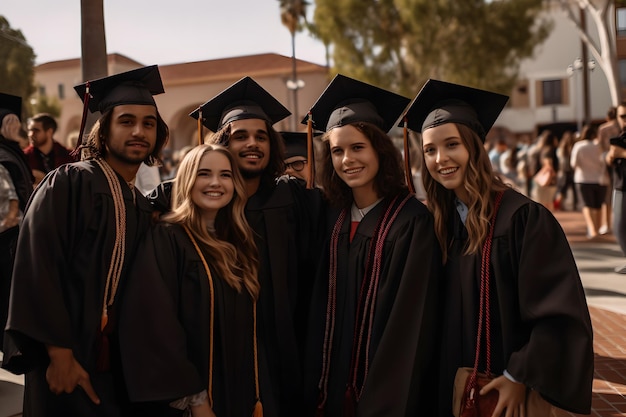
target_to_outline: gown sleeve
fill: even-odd
[[[547,209],[537,204],[528,204],[513,217],[510,230],[511,254],[518,271],[517,284],[521,322],[531,330],[528,342],[510,356],[506,369],[517,380],[538,391],[547,399],[560,408],[583,414],[590,411],[594,362],[592,327],[584,292],[576,264],[565,234],[557,221]]]
[[[185,301],[181,299],[179,285],[185,266],[185,257],[176,236],[169,230],[176,226],[167,227],[161,224],[148,233],[139,248],[128,281],[122,304],[119,329],[121,353],[130,400],[134,402],[163,401],[173,401],[202,391],[207,388],[202,385],[202,379],[188,355],[186,330],[181,322],[179,315]]]

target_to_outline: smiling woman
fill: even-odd
[[[145,415],[169,415],[174,409],[191,411],[194,416],[220,416],[249,417],[260,399],[256,329],[256,303],[259,292],[257,252],[251,230],[244,216],[245,194],[243,180],[229,151],[218,145],[200,145],[189,152],[180,164],[173,188],[172,210],[145,238],[139,248],[133,267],[133,280],[128,286],[122,313],[132,315],[120,327],[120,337],[123,363],[129,374],[127,385],[135,413]]]
[[[386,133],[394,124],[408,103],[408,99],[393,93],[338,74],[310,110],[316,129],[327,132],[321,137],[324,144],[321,185],[335,209],[330,215],[327,245],[318,273],[313,294],[308,345],[306,389],[308,412],[318,411],[326,416],[383,415],[387,416],[434,415],[432,399],[436,394],[431,379],[435,341],[432,336],[436,319],[437,285],[440,257],[435,238],[432,215],[409,191],[405,180],[401,155]]]
[[[423,177],[429,206],[434,215],[437,238],[444,257],[446,273],[439,279],[443,286],[442,307],[437,317],[442,317],[439,374],[439,417],[451,417],[453,392],[460,394],[471,392],[480,371],[490,377],[475,402],[458,400],[455,404],[455,415],[463,415],[464,408],[483,401],[492,405],[488,415],[525,415],[532,399],[542,398],[549,403],[575,413],[589,414],[593,373],[592,329],[578,270],[566,238],[558,222],[546,208],[505,185],[494,173],[484,145],[485,137],[509,98],[499,94],[436,80],[429,79],[407,111],[409,128],[421,133],[424,159]],[[466,368],[471,368],[468,383],[454,377],[467,375]]]

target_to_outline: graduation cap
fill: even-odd
[[[272,125],[289,116],[291,112],[250,77],[246,76],[229,87],[205,103],[188,115],[197,120],[201,129],[200,123],[214,132],[233,121],[247,119],[263,119]]]
[[[126,104],[149,105],[157,106],[153,96],[165,92],[157,65],[152,65],[86,82],[76,86],[74,88],[84,104],[82,121],[77,146],[74,153],[80,148],[88,110],[93,113],[97,111],[104,113],[116,106]]]
[[[5,116],[11,114],[15,114],[21,120],[22,97],[21,97],[8,94],[4,93],[0,93],[0,126]]]
[[[313,126],[316,130],[328,131],[334,128],[356,122],[366,122],[373,123],[385,132],[389,131],[409,103],[410,99],[367,83],[338,74],[333,79],[309,111]],[[309,115],[301,122],[307,125]]]
[[[307,132],[280,132],[285,146],[285,153],[284,158],[287,159],[292,157],[297,156],[307,157]]]
[[[420,133],[429,128],[448,123],[460,123],[468,126],[477,132],[484,142],[487,133],[492,127],[508,100],[508,96],[496,93],[433,79],[429,79],[422,88],[408,109],[405,115],[407,125],[410,129]]]
[[[361,81],[338,74],[334,78],[311,108],[307,117],[301,122],[309,125],[309,136],[311,137],[313,128],[323,131],[329,131],[336,127],[344,126],[356,122],[368,122],[377,126],[385,132],[389,131],[410,102],[408,98]],[[408,135],[405,134],[404,141],[405,178],[410,192],[415,193],[411,175],[408,148]],[[312,137],[308,140],[312,143]]]

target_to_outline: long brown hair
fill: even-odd
[[[163,217],[163,221],[184,225],[190,229],[203,248],[211,263],[217,270],[220,276],[234,289],[241,291],[243,285],[254,299],[258,298],[260,287],[257,276],[258,266],[258,254],[254,239],[253,232],[245,217],[244,210],[247,199],[243,179],[230,152],[224,147],[217,145],[200,145],[191,150],[184,158],[180,164],[174,182],[172,194],[172,211]],[[211,235],[202,221],[200,210],[191,198],[191,191],[195,183],[201,159],[209,152],[217,152],[226,156],[230,162],[233,175],[234,193],[232,200],[227,205],[218,211],[215,221],[215,236]]]
[[[379,197],[385,198],[408,192],[403,169],[402,157],[399,151],[392,142],[388,135],[375,125],[367,122],[359,122],[351,124],[369,140],[379,159],[379,168],[374,179],[374,188]],[[352,189],[337,175],[333,166],[328,138],[331,133],[327,132],[321,137],[324,145],[323,150],[321,172],[319,178],[326,197],[333,205],[343,208],[351,205],[353,201]]]
[[[86,140],[82,146],[82,159],[85,160],[100,157],[104,158],[106,154],[105,139],[109,136],[111,126],[113,107],[105,112],[94,124]],[[157,122],[156,126],[157,134],[155,147],[151,154],[143,161],[147,166],[152,166],[160,160],[161,151],[169,139],[169,129],[157,109],[156,113],[157,117]]]
[[[494,200],[496,192],[509,189],[493,172],[488,155],[478,134],[466,125],[456,123],[462,143],[468,151],[469,158],[464,181],[464,187],[469,198],[468,205],[468,214],[465,224],[468,234],[468,243],[464,254],[478,254],[489,230],[489,224],[494,208]],[[433,214],[435,223],[435,230],[442,252],[444,262],[446,262],[449,237],[448,232],[448,220],[456,215],[455,192],[447,189],[432,177],[424,160],[422,168],[422,175],[427,196],[428,205]]]

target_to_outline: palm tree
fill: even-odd
[[[281,20],[284,26],[286,26],[291,35],[292,45],[292,79],[287,83],[287,87],[293,91],[293,105],[292,130],[295,131],[300,116],[298,110],[297,90],[302,87],[302,83],[297,78],[297,74],[295,48],[295,36],[296,32],[301,30],[300,19],[303,18],[306,24],[306,8],[310,3],[305,0],[278,0],[280,4]]]
[[[81,0],[81,68],[83,81],[91,80],[104,77],[108,75],[108,65],[104,21],[103,0]],[[97,114],[88,113],[84,130],[88,133],[97,119]]]
[[[84,81],[103,77],[108,75],[106,41],[104,23],[103,0],[81,0],[81,63],[82,77]]]

